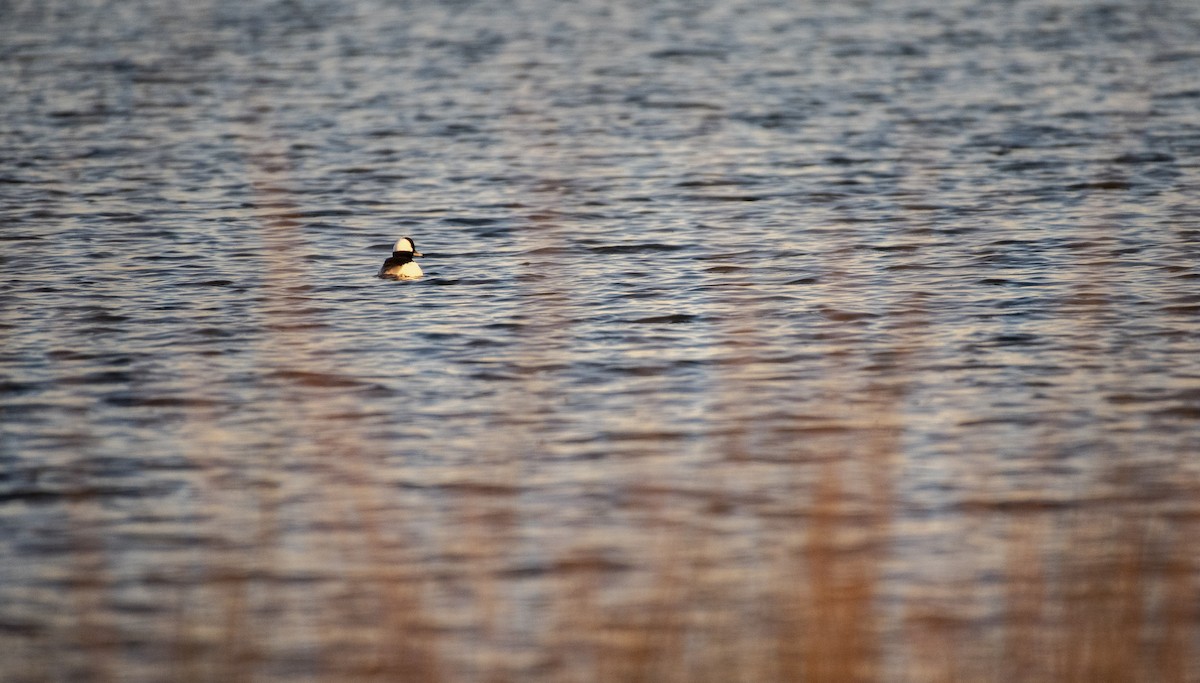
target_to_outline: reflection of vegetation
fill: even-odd
[[[525,460],[551,410],[533,410],[524,399],[541,391],[529,386],[496,400],[497,430],[465,466],[431,472],[396,460],[367,433],[378,426],[329,409],[348,385],[323,361],[290,269],[296,238],[284,197],[274,197],[275,215],[262,221],[267,265],[264,363],[283,384],[273,416],[307,447],[293,451],[265,447],[255,462],[230,461],[224,454],[227,435],[198,407],[184,430],[192,498],[182,539],[193,539],[197,555],[160,563],[151,533],[140,539],[135,527],[108,547],[109,509],[90,491],[85,470],[67,504],[70,559],[56,578],[72,598],[46,628],[15,620],[0,622],[0,642],[15,644],[0,656],[0,679],[16,681],[87,680],[248,681],[252,680],[664,682],[855,681],[1197,681],[1197,533],[1200,481],[1181,479],[1172,490],[1145,490],[1116,462],[1099,462],[1089,484],[1073,494],[1017,503],[986,490],[986,479],[976,479],[949,514],[985,541],[922,562],[953,564],[943,580],[890,574],[912,538],[898,495],[904,356],[920,346],[913,338],[887,350],[894,385],[861,387],[843,378],[836,359],[854,349],[832,350],[826,392],[839,398],[840,425],[764,436],[750,415],[719,437],[721,457],[683,473],[662,465],[674,442],[650,439],[602,473],[609,527],[595,532],[584,519],[570,542],[526,521],[541,510],[526,497]],[[754,316],[725,322],[722,410],[731,415],[753,401]],[[568,291],[536,298],[538,361],[569,352],[562,330],[574,316]],[[435,512],[405,498],[405,486],[437,491]],[[788,480],[754,478],[762,462]],[[584,502],[560,493],[553,504],[566,508]],[[921,330],[919,305],[902,329]],[[111,557],[146,552],[126,565]],[[258,193],[285,195],[261,181]]]
[[[1011,569],[1005,580],[1007,607],[1003,628],[1006,641],[999,669],[1007,680],[1104,681],[1192,681],[1197,671],[1188,672],[1189,642],[1195,631],[1194,580],[1195,563],[1188,550],[1190,531],[1175,530],[1156,540],[1155,521],[1138,519],[1136,513],[1126,520],[1105,520],[1109,512],[1092,515],[1081,513],[1056,515],[1063,526],[1061,545],[1051,557],[1032,550],[1011,550]],[[1039,534],[1029,522],[1014,532],[1016,545],[1030,545]]]
[[[735,681],[1196,681],[1196,500],[1200,481],[1149,494],[1114,464],[1070,501],[1048,497],[1025,503],[994,501],[979,489],[952,514],[996,541],[981,550],[995,555],[973,561],[968,547],[952,554],[955,566],[985,573],[919,589],[919,579],[888,577],[889,564],[906,543],[896,497],[898,389],[868,389],[858,405],[872,406],[859,431],[835,432],[828,451],[755,453],[746,443],[755,426],[727,436],[728,457],[686,479],[657,460],[669,447],[652,441],[605,485],[624,486],[619,536],[582,536],[568,545],[538,547],[532,562],[522,520],[536,513],[522,496],[523,439],[540,428],[529,423],[482,446],[472,464],[440,475],[443,511],[430,525],[402,503],[396,482],[422,479],[325,407],[336,384],[311,380],[322,367],[306,363],[309,374],[277,372],[294,383],[281,398],[278,418],[313,446],[308,453],[265,453],[258,462],[230,462],[219,456],[223,435],[198,411],[189,438],[200,507],[197,522],[205,552],[190,566],[160,567],[135,580],[155,583],[176,599],[146,623],[114,608],[129,591],[118,567],[106,566],[98,501],[83,496],[71,504],[77,535],[68,585],[76,599],[57,629],[29,638],[71,654],[64,665],[46,661],[46,649],[13,650],[0,668],[12,680],[192,680],[519,681],[724,682]],[[765,461],[795,474],[772,503],[746,509],[739,472]],[[736,352],[747,355],[754,347],[742,336]],[[736,389],[739,379],[734,367],[725,386]],[[527,409],[498,401],[499,412]]]
[[[820,465],[811,486],[796,488],[796,505],[777,514],[793,527],[768,567],[746,566],[723,546],[722,534],[701,531],[672,512],[673,494],[649,484],[629,504],[646,528],[631,529],[633,565],[616,562],[600,547],[585,542],[525,572],[516,558],[522,505],[508,462],[498,457],[475,473],[493,476],[492,485],[447,487],[455,503],[451,532],[433,549],[395,534],[407,526],[402,511],[384,511],[388,487],[352,452],[331,441],[327,454],[339,458],[320,500],[329,546],[308,560],[288,554],[282,523],[260,528],[246,540],[200,559],[194,579],[165,572],[159,576],[179,598],[160,629],[148,632],[115,607],[127,592],[94,536],[96,506],[87,497],[71,502],[80,533],[66,585],[76,600],[52,631],[25,634],[64,652],[63,662],[46,661],[40,648],[10,649],[0,668],[9,680],[246,680],[314,678],[325,680],[432,681],[829,681],[880,680],[960,681],[1192,681],[1196,679],[1196,518],[1149,515],[1132,506],[1119,513],[1080,507],[968,512],[1003,529],[1004,571],[982,582],[954,585],[955,604],[917,596],[896,604],[885,577],[891,520],[886,487],[858,506],[843,479],[864,454],[849,452]],[[732,499],[709,503],[713,523],[737,504]],[[533,580],[541,587],[533,604],[517,597]],[[964,616],[963,604],[991,606],[982,617]],[[430,552],[442,554],[448,561],[428,571]],[[221,527],[221,515],[213,509],[209,524]],[[1190,498],[1200,492],[1196,487],[1174,494]]]

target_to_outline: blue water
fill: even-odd
[[[885,512],[889,521],[876,545],[880,604],[923,606],[984,630],[998,607],[986,591],[1003,571],[1002,530],[1031,515],[1143,520],[1155,544],[1172,545],[1177,521],[1198,519],[1200,430],[1200,8],[1188,1],[795,3],[770,0],[635,3],[306,1],[94,2],[0,3],[0,644],[2,680],[170,680],[170,662],[206,662],[229,643],[268,628],[243,664],[260,679],[353,676],[332,651],[369,647],[374,581],[415,581],[457,679],[477,680],[488,670],[552,681],[563,672],[543,658],[558,584],[582,561],[611,600],[631,599],[664,537],[695,547],[738,586],[753,586],[803,534],[824,473],[836,468],[847,515]],[[413,283],[374,278],[393,241],[414,237],[426,276]],[[714,604],[741,617],[772,596],[747,587]],[[1043,548],[1052,563],[1070,550],[1052,540]],[[894,639],[888,662],[912,656]]]

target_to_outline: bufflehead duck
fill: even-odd
[[[415,248],[415,244],[410,237],[402,237],[394,244],[392,256],[386,259],[379,272],[378,277],[389,279],[399,279],[404,280],[417,279],[423,276],[423,272],[419,265],[414,261],[414,257],[423,256]]]

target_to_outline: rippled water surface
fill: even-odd
[[[1196,680],[1198,563],[1184,549],[1200,536],[1200,6],[1186,0],[863,1],[553,2],[21,0],[0,5],[0,680],[1022,680],[1046,676],[1036,645],[1058,638],[1128,655],[1128,680]],[[398,236],[414,237],[426,278],[399,283],[374,277]],[[840,667],[826,670],[818,632],[832,634]]]

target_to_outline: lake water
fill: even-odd
[[[578,2],[14,0],[0,3],[0,673],[3,681],[124,680],[1058,680],[1092,666],[1137,680],[1200,680],[1200,561],[1185,550],[1200,536],[1200,5],[1188,0]],[[376,279],[393,241],[412,235],[427,276],[411,283]]]

